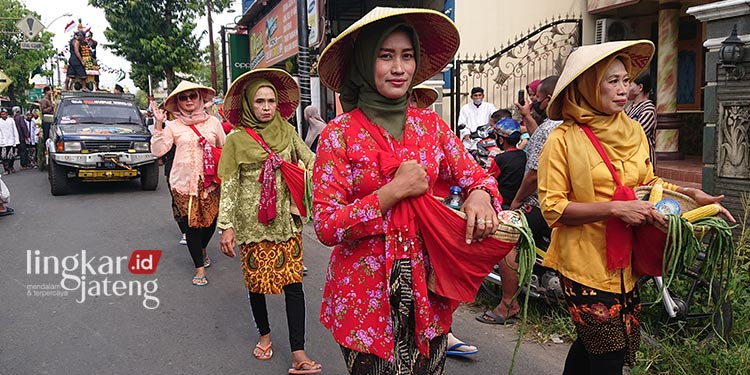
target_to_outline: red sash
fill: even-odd
[[[434,292],[446,298],[466,302],[473,301],[483,279],[500,260],[514,247],[515,243],[503,242],[491,237],[468,245],[465,240],[466,221],[438,200],[425,194],[417,197],[408,198],[397,203],[392,209],[386,239],[392,249],[409,248],[405,251],[413,251],[414,247],[409,245],[419,240],[416,236],[420,235],[426,249],[435,277]],[[394,175],[402,161],[387,143],[381,129],[372,124],[358,108],[349,114],[367,131],[378,146],[378,160],[382,173],[389,176]],[[386,275],[389,275],[394,261],[386,257]]]
[[[221,155],[222,149],[211,144],[197,129],[194,125],[188,126],[195,132],[199,139],[199,143],[203,148],[204,181],[204,188],[208,188],[213,183],[220,184],[221,182],[217,174],[218,165]]]
[[[607,265],[609,270],[625,269],[630,264],[632,255],[633,261],[633,268],[637,275],[649,275],[656,276],[661,275],[666,234],[652,225],[630,226],[620,219],[615,217],[609,217],[606,222],[605,237],[606,235]],[[632,189],[623,185],[601,144],[588,126],[578,125],[587,136],[609,170],[616,184],[612,201],[636,200],[636,196]]]
[[[269,156],[264,163],[264,170],[259,177],[259,181],[263,187],[272,196],[266,197],[261,194],[258,220],[267,225],[276,215],[275,177],[267,178],[269,173],[276,169],[272,167],[272,163],[280,161],[280,167],[282,175],[290,192],[292,199],[297,207],[302,217],[308,216],[306,207],[304,203],[305,185],[305,170],[294,164],[281,159],[276,153],[274,153],[258,133],[249,127],[244,127],[247,133],[269,153]]]

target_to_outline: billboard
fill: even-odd
[[[229,45],[230,49],[229,51],[230,75],[231,79],[230,82],[233,82],[238,77],[251,69],[249,61],[250,51],[250,39],[248,34],[241,34],[229,33]]]
[[[277,6],[249,31],[250,59],[250,69],[268,67],[297,54],[298,50],[297,17],[296,0],[282,0]]]

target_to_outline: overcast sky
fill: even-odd
[[[114,55],[103,45],[108,43],[103,33],[104,29],[109,25],[104,16],[103,10],[88,5],[88,0],[20,0],[27,8],[41,15],[41,21],[43,25],[48,26],[48,31],[55,33],[53,40],[54,49],[63,50],[72,36],[72,32],[68,33],[64,32],[66,24],[73,20],[77,22],[80,17],[84,25],[92,28],[93,36],[99,43],[97,50],[97,58],[100,63],[112,68],[121,68],[127,73],[126,77],[120,84],[128,87],[132,93],[136,89],[129,75],[130,69],[130,63],[122,58]],[[232,13],[225,12],[221,14],[212,16],[214,39],[218,39],[220,25],[233,23],[234,18],[241,15],[241,0],[235,0],[231,7],[236,12]],[[117,78],[116,73],[103,73],[100,77],[100,87],[105,88],[110,88],[114,85]],[[208,28],[206,16],[197,21],[196,35]],[[201,42],[203,47],[208,44],[208,37],[206,33]],[[72,16],[59,17],[70,12]]]

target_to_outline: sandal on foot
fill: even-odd
[[[194,276],[192,280],[192,284],[195,286],[204,286],[208,284],[208,281],[206,277],[204,276],[200,277]]]
[[[472,355],[478,353],[478,349],[468,350],[471,346],[463,342],[458,342],[452,346],[447,349],[446,355],[455,356],[465,356]],[[461,351],[462,346],[465,348]]]
[[[293,367],[288,370],[288,374],[314,374],[322,372],[322,366],[314,361],[300,361],[297,365],[293,365]]]
[[[211,265],[211,261],[209,257],[205,257],[203,260],[203,267],[205,268],[209,268]]]
[[[510,325],[515,323],[516,321],[514,318],[515,315],[507,318],[504,318],[498,315],[491,310],[487,310],[483,314],[476,317],[477,321],[487,324],[491,324]]]
[[[254,357],[259,360],[269,360],[273,357],[272,343],[269,343],[267,347],[263,347],[263,346],[259,343],[254,347],[262,352],[260,354],[256,354],[255,350],[252,351]]]
[[[0,217],[2,216],[6,216],[13,215],[15,210],[10,207],[6,207],[6,211],[4,211],[0,212]]]

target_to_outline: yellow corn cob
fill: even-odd
[[[649,201],[650,202],[654,204],[662,200],[663,196],[663,188],[662,184],[656,183],[658,184],[653,185],[650,192]]]
[[[682,214],[682,217],[691,222],[701,218],[709,217],[717,215],[720,210],[720,206],[715,203],[702,206],[689,211]]]

